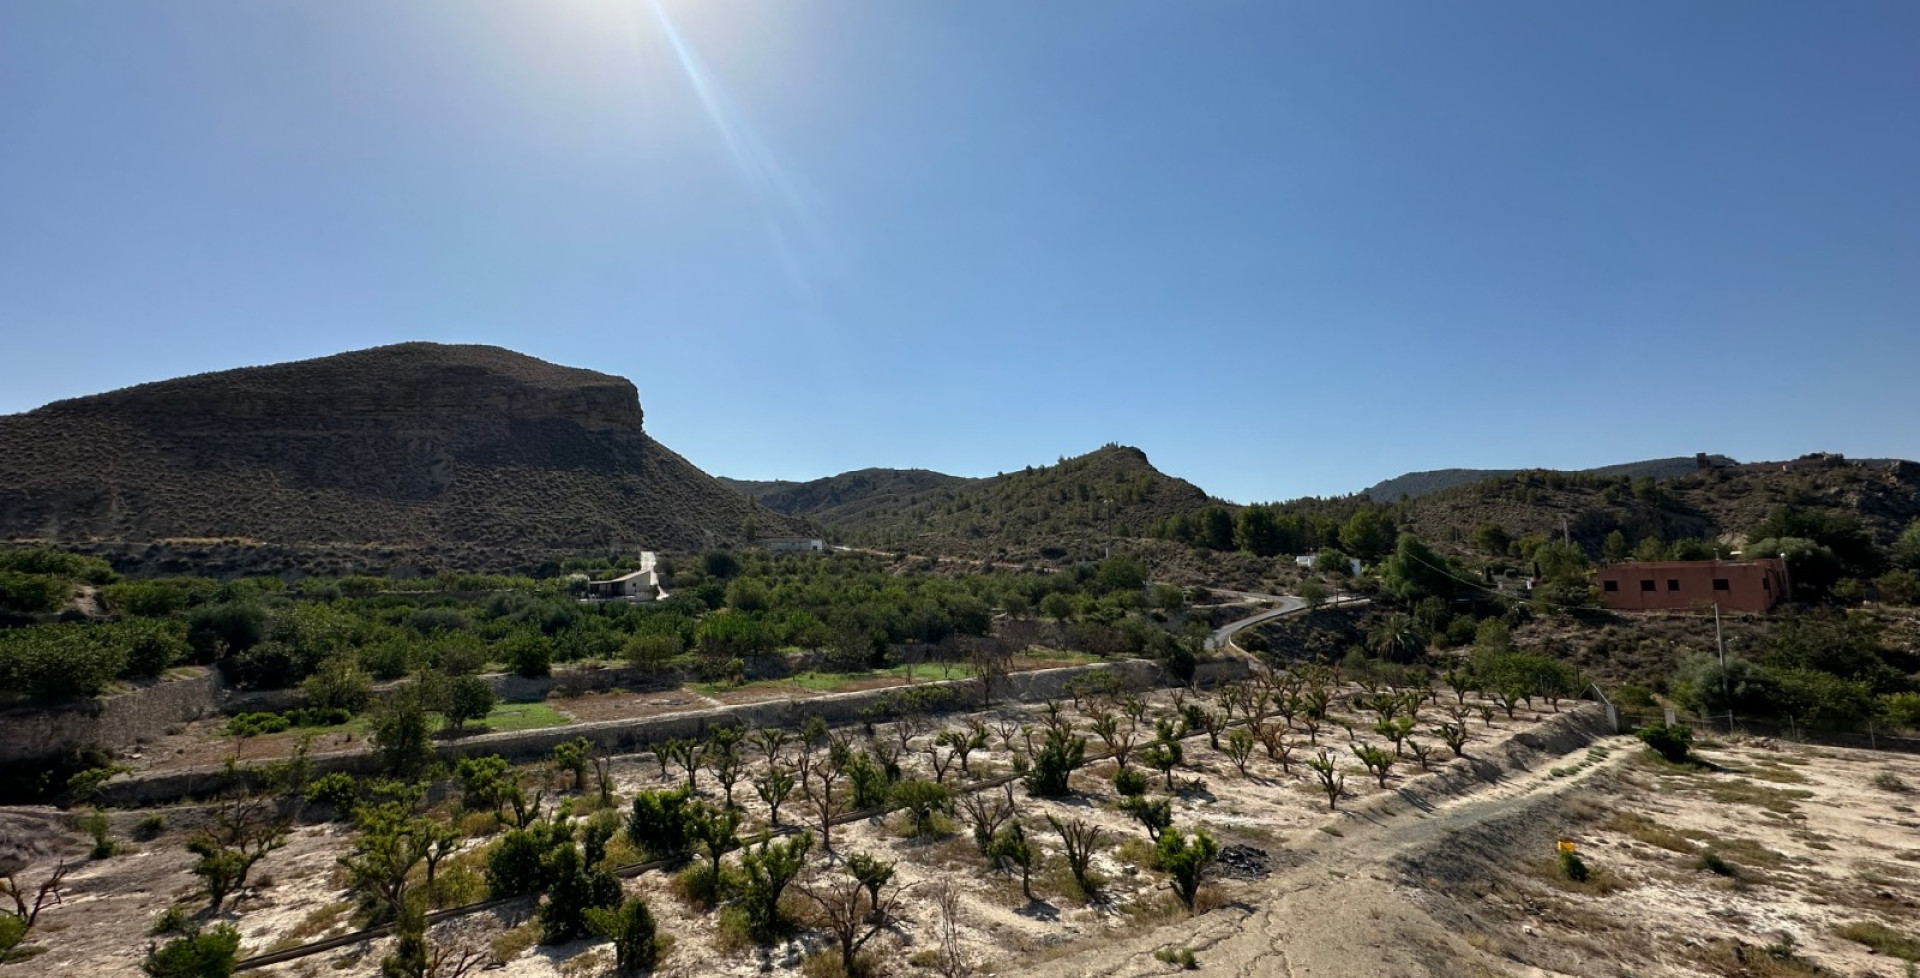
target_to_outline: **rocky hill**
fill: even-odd
[[[1620,476],[1531,470],[1425,495],[1400,506],[1402,522],[1425,539],[1442,544],[1465,542],[1476,525],[1495,522],[1514,536],[1527,534],[1558,535],[1564,530],[1596,553],[1605,534],[1617,529],[1631,542],[1650,535],[1669,540],[1689,537],[1737,542],[1782,505],[1849,515],[1880,545],[1887,545],[1920,514],[1920,464],[1897,460],[1851,460],[1833,456],[1811,456],[1796,461],[1725,465],[1652,483]]]
[[[920,469],[869,468],[806,482],[749,482],[721,480],[755,498],[763,505],[778,512],[815,521],[826,526],[843,526],[858,523],[876,513],[883,519],[886,512],[918,502],[923,494],[937,489],[954,488],[982,481]]]
[[[1376,501],[1391,502],[1514,475],[1527,470],[1517,469],[1486,469],[1450,468],[1407,473],[1381,482],[1359,493]],[[1580,470],[1578,474],[1664,479],[1690,474],[1698,470],[1698,460],[1693,457],[1676,457],[1615,464]],[[1723,466],[1737,464],[1727,456],[1708,456],[1712,464]]]
[[[272,546],[456,549],[505,558],[620,546],[686,550],[741,539],[746,532],[798,531],[801,525],[734,493],[646,435],[637,389],[625,378],[548,363],[495,347],[409,343],[298,362],[197,375],[54,403],[23,414],[0,417],[0,536],[78,543],[163,541],[180,538],[236,538]]]
[[[863,470],[765,493],[760,500],[778,511],[810,517],[841,542],[900,550],[1011,560],[1079,559],[1103,552],[1106,540],[1145,536],[1159,520],[1206,505],[1211,499],[1199,487],[1157,471],[1139,449],[1112,444],[1089,454],[987,478],[962,478],[921,470]]]

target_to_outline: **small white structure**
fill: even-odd
[[[1300,555],[1295,557],[1296,566],[1305,569],[1311,570],[1316,563],[1317,555]],[[1349,566],[1351,575],[1356,577],[1360,575],[1362,567],[1361,561],[1356,558],[1349,558]]]
[[[774,537],[760,540],[758,544],[773,553],[798,553],[802,552],[823,553],[827,550],[824,540],[817,538]]]
[[[589,581],[587,585],[588,601],[608,601],[649,602],[665,597],[656,567],[656,555],[652,552],[642,552],[641,557],[641,568],[623,575],[605,580]]]

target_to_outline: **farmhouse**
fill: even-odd
[[[1784,561],[1776,558],[1741,561],[1676,561],[1616,563],[1597,572],[1604,606],[1614,610],[1672,610],[1704,607],[1715,604],[1727,610],[1762,614],[1787,597],[1789,581]]]
[[[590,581],[587,585],[587,600],[594,601],[619,600],[633,602],[650,602],[666,596],[661,588],[654,552],[643,552],[641,556],[641,568],[626,574],[606,580]]]

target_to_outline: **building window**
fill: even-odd
[[[1668,579],[1666,590],[1670,592],[1678,592],[1680,589],[1680,582],[1676,579]]]
[[[1651,579],[1643,579],[1640,583],[1640,590],[1643,592],[1653,592],[1655,589],[1655,581]]]
[[[1719,578],[1715,578],[1712,586],[1714,591],[1721,592],[1730,591],[1730,586],[1729,579]]]
[[[1618,581],[1612,580],[1607,580],[1603,582],[1603,590],[1609,592],[1618,592]]]

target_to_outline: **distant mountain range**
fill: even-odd
[[[1158,471],[1138,448],[1111,444],[1088,454],[992,477],[966,478],[924,470],[865,469],[802,483],[721,480],[776,512],[814,521],[841,541],[877,547],[1020,560],[1088,556],[1099,551],[1098,541],[1113,537],[1146,535],[1157,521],[1216,502],[1197,486]]]
[[[1382,481],[1359,493],[1381,503],[1414,498],[1440,491],[1517,474],[1527,469],[1484,469],[1451,468],[1407,473]],[[1692,473],[1698,470],[1698,459],[1689,456],[1630,462],[1577,470],[1580,474],[1663,479]],[[1708,457],[1713,464],[1722,466],[1738,464],[1732,458],[1721,455],[1713,455]]]
[[[408,343],[305,361],[209,373],[69,400],[0,419],[0,538],[129,543],[230,538],[266,545],[329,548],[377,547],[467,553],[471,563],[499,566],[539,555],[640,547],[689,550],[741,541],[751,533],[804,532],[804,522],[764,509],[720,483],[646,435],[637,390],[625,378],[548,363],[496,347]]]

